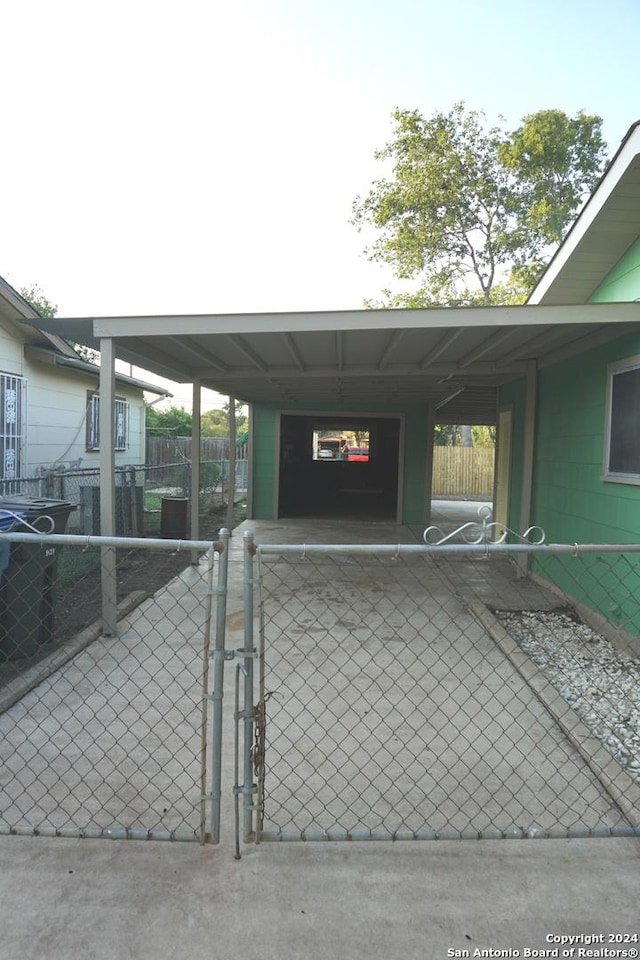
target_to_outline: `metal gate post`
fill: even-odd
[[[229,530],[224,528],[219,531],[220,547],[220,556],[218,570],[215,639],[214,650],[212,654],[214,662],[212,704],[211,739],[211,819],[210,826],[212,843],[218,844],[220,839],[221,783],[223,707],[224,667],[225,653],[226,625],[227,590],[228,576]]]
[[[256,550],[253,540],[253,532],[247,531],[244,535],[244,646],[242,653],[244,680],[244,696],[243,719],[244,723],[243,782],[243,840],[248,843],[253,837],[253,819],[254,807],[253,798],[256,789],[253,780],[253,762],[252,757],[254,733],[254,721],[253,660],[255,656],[254,637],[254,560]]]

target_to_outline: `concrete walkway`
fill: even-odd
[[[226,801],[223,808],[223,843],[218,848],[176,843],[0,837],[0,891],[3,921],[0,930],[0,960],[110,960],[184,958],[191,960],[269,960],[345,958],[429,960],[450,956],[473,956],[474,950],[551,950],[560,944],[551,937],[640,933],[640,843],[636,840],[555,840],[376,843],[283,843],[243,846],[241,862],[234,860],[229,759],[225,760]],[[339,527],[290,522],[281,524],[251,524],[258,542],[409,542],[415,533],[391,524]],[[241,645],[242,528],[232,537],[230,594],[228,611],[229,647]]]

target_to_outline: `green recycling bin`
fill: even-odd
[[[30,658],[39,653],[42,647],[52,642],[55,604],[55,590],[58,554],[61,548],[54,544],[39,542],[38,532],[64,534],[69,515],[77,508],[70,501],[21,497],[0,497],[0,529],[12,532],[26,532],[31,534],[29,542],[4,542],[0,547],[0,660],[13,660]]]

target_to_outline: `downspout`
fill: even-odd
[[[99,411],[100,447],[100,531],[102,536],[114,537],[116,533],[115,516],[115,370],[115,356],[113,338],[100,338]],[[117,593],[116,570],[116,547],[101,547],[102,623],[102,628],[104,636],[117,636]]]

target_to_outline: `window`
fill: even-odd
[[[100,427],[99,423],[100,403],[99,395],[95,393],[90,393],[88,399],[86,425],[86,449],[92,451],[100,450]],[[129,438],[129,402],[117,397],[114,402],[115,408],[114,412],[115,422],[115,435],[114,450],[127,450]]]
[[[604,480],[640,484],[640,357],[636,357],[610,364],[607,369],[607,391],[605,435]]]
[[[317,429],[313,431],[312,442],[312,459],[327,462],[335,461],[358,462],[368,462],[370,457],[370,431],[350,424],[347,428],[330,426],[326,429]]]
[[[4,481],[18,478],[22,475],[23,459],[23,450],[25,443],[26,417],[26,382],[24,378],[7,374],[0,374],[0,476]]]

